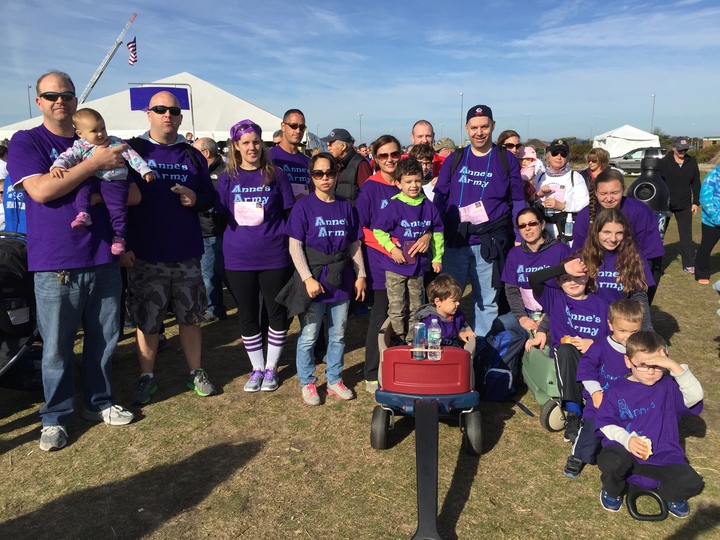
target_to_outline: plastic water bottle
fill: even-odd
[[[568,213],[566,223],[565,222],[564,235],[565,239],[568,240],[572,239],[573,233],[573,229],[574,225],[573,220],[573,215],[570,213]]]
[[[425,351],[427,339],[427,329],[425,324],[421,322],[416,322],[413,327],[413,345],[412,358],[415,360],[421,360],[425,359]]]
[[[442,338],[442,331],[437,319],[434,318],[428,329],[428,360],[440,361],[442,354],[441,348]]]

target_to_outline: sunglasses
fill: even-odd
[[[596,159],[588,159],[587,162],[590,163],[596,163],[599,161]]]
[[[555,150],[551,152],[551,154],[554,158],[555,157],[559,155],[565,158],[568,156],[568,152],[564,150]]]
[[[170,107],[159,105],[155,105],[157,106],[150,107],[149,110],[155,112],[156,114],[163,115],[169,111],[172,116],[179,116],[181,113],[181,108],[172,106]]]
[[[516,144],[510,143],[505,143],[504,145],[506,149],[512,150],[516,148],[519,149],[524,145],[521,143]]]
[[[684,153],[688,152],[688,149],[677,149],[678,153]]]
[[[326,171],[320,170],[312,170],[311,175],[312,179],[317,180],[321,180],[326,177],[331,180],[337,178],[338,174],[337,170],[330,169]]]
[[[381,153],[377,154],[376,159],[385,161],[390,158],[395,159],[399,159],[402,155],[400,151],[393,151],[395,152],[387,153]]]
[[[283,123],[291,129],[294,130],[300,129],[298,130],[302,131],[306,130],[307,126],[305,124],[293,123]]]
[[[529,222],[517,225],[517,229],[521,230],[525,229],[527,227],[534,227],[538,226],[540,222],[538,221],[531,221]]]
[[[46,92],[42,93],[39,97],[51,102],[56,102],[60,97],[63,102],[69,102],[76,98],[74,92],[67,91],[69,92],[60,92],[62,93],[54,92]]]

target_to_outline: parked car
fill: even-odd
[[[661,159],[665,154],[665,149],[658,147],[649,147],[645,148],[638,148],[620,157],[610,157],[610,166],[620,169],[627,173],[639,174],[641,171],[641,161],[645,158],[656,158]]]

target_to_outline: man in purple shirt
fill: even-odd
[[[470,280],[475,313],[469,318],[477,337],[487,336],[498,313],[497,296],[502,285],[501,276],[506,255],[513,245],[513,224],[518,213],[526,205],[518,161],[504,148],[492,144],[492,133],[495,125],[491,109],[483,104],[469,108],[466,117],[466,130],[471,144],[463,149],[460,160],[449,157],[443,163],[434,190],[434,202],[444,220],[446,247],[443,259],[443,270],[457,280],[463,288]]]
[[[149,131],[129,142],[155,172],[155,180],[151,183],[136,181],[143,196],[142,202],[128,213],[128,248],[120,261],[128,270],[127,310],[130,319],[137,327],[137,342],[141,374],[133,398],[133,403],[144,404],[149,402],[157,387],[153,371],[159,340],[160,329],[169,304],[172,303],[179,328],[180,343],[190,371],[187,386],[203,397],[215,394],[216,390],[201,367],[202,324],[207,306],[207,299],[200,262],[204,247],[198,214],[214,207],[216,195],[206,161],[200,152],[188,144],[177,132],[183,119],[178,100],[171,92],[162,91],[151,97],[147,114],[150,125]]]
[[[107,208],[99,203],[90,208],[93,224],[80,230],[69,227],[75,213],[75,190],[85,180],[100,170],[118,168],[125,162],[120,153],[128,146],[98,147],[90,158],[72,168],[61,178],[53,178],[49,171],[54,160],[77,140],[71,119],[77,108],[74,83],[65,72],[51,71],[38,78],[36,103],[42,114],[42,124],[30,130],[16,132],[9,146],[8,170],[15,182],[13,189],[26,192],[28,267],[34,274],[38,326],[43,342],[42,376],[46,404],[39,410],[43,425],[39,449],[46,451],[62,449],[67,443],[66,425],[74,410],[74,375],[73,349],[78,327],[82,323],[84,331],[81,377],[84,403],[83,418],[94,421],[103,421],[109,425],[122,425],[132,422],[133,413],[115,404],[110,385],[112,358],[119,335],[121,279],[117,259],[110,251],[112,232]]]
[[[310,179],[308,168],[309,158],[297,149],[301,142],[306,129],[305,116],[299,109],[290,109],[284,114],[281,126],[281,138],[279,143],[269,150],[272,163],[284,171],[292,187],[296,200],[309,193]]]

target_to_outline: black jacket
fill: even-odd
[[[228,221],[228,216],[224,213],[217,213],[212,210],[198,214],[199,218],[203,237],[207,237],[222,236],[227,225]],[[221,156],[217,156],[213,162],[209,166],[209,170],[212,181],[215,188],[217,191],[217,183],[219,177],[225,169],[225,163]]]
[[[693,204],[699,204],[699,197],[701,184],[698,164],[695,158],[686,154],[682,167],[678,165],[674,158],[674,152],[670,151],[667,155],[660,160],[660,168],[662,177],[670,191],[670,210],[675,211],[689,208]]]

